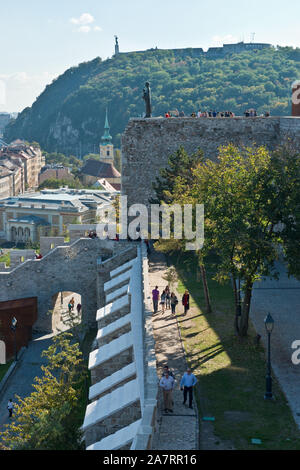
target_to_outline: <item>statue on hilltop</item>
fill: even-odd
[[[151,116],[151,94],[150,83],[148,82],[145,83],[145,87],[143,90],[143,98],[145,102],[146,107],[146,111],[145,118],[150,118]]]

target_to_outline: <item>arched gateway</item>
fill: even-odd
[[[38,309],[38,318],[33,328],[37,331],[52,332],[52,318],[48,313],[53,307],[53,297],[59,292],[66,291],[79,293],[81,297],[83,316],[82,321],[90,325],[95,325],[95,313],[101,302],[104,282],[109,278],[109,273],[103,267],[103,261],[113,257],[122,258],[122,252],[126,252],[136,248],[133,245],[129,246],[127,242],[117,242],[110,240],[105,240],[85,238],[81,238],[70,245],[57,247],[38,260],[28,260],[11,271],[0,273],[0,302],[33,297],[37,297]]]

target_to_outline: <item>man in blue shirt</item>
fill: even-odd
[[[187,394],[189,394],[189,408],[192,408],[193,394],[193,388],[197,382],[197,378],[191,373],[191,369],[189,368],[188,367],[187,372],[185,372],[182,378],[180,383],[180,387],[184,392],[184,399],[183,404],[185,404],[187,399]]]

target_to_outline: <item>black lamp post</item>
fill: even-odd
[[[270,344],[271,334],[273,330],[274,325],[274,321],[269,312],[264,321],[266,330],[268,335],[268,360],[267,365],[266,386],[266,392],[264,398],[267,399],[273,399],[272,391],[272,387],[271,366],[271,361]]]
[[[12,319],[11,326],[11,328],[14,333],[14,349],[15,361],[19,360],[18,359],[17,357],[17,353],[16,336],[16,332],[17,320],[14,316]]]

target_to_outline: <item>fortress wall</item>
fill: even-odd
[[[299,149],[300,149],[300,117],[281,117],[280,120],[280,133],[281,141],[283,142],[287,139],[285,138],[290,138],[293,142],[294,145]]]
[[[159,174],[159,169],[167,166],[168,157],[182,145],[188,153],[196,151],[200,146],[208,158],[215,159],[220,145],[231,143],[238,145],[266,145],[270,150],[282,142],[282,137],[292,133],[294,137],[300,128],[300,118],[293,123],[284,118],[274,117],[267,118],[263,117],[249,118],[238,117],[234,118],[197,118],[185,117],[183,118],[168,118],[130,119],[122,138],[122,194],[128,195],[128,205],[135,203],[147,204],[152,192],[152,183]],[[297,138],[300,142],[300,133]]]

